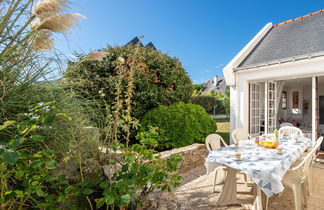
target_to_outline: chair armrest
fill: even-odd
[[[305,161],[305,157],[302,157],[298,160],[301,160],[299,164],[296,166],[292,168],[288,169],[288,171],[295,171],[299,169],[301,167],[302,167]]]
[[[225,147],[229,147],[228,146],[226,143],[223,139],[222,137],[221,140],[222,142]]]

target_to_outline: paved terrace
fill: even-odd
[[[238,194],[238,199],[242,206],[236,206],[216,207],[215,203],[218,197],[219,193],[212,193],[212,186],[214,175],[214,173],[210,173],[207,177],[205,174],[206,171],[204,165],[201,165],[183,174],[182,174],[184,178],[181,186],[174,191],[174,199],[179,203],[184,204],[180,209],[197,209],[201,210],[208,209],[226,209],[233,210],[250,209],[254,199],[252,189],[244,184],[238,184],[238,192],[244,192]],[[304,208],[307,210],[324,210],[324,164],[317,163],[312,167],[313,175],[313,191],[308,201],[308,208]],[[281,196],[277,195],[270,198],[269,201],[269,210],[294,210],[294,204],[292,191],[289,189],[285,189]],[[222,186],[220,183],[223,176],[223,174],[218,176],[217,184],[218,183],[216,190],[221,190]],[[243,183],[243,175],[238,175],[237,178],[239,183]]]

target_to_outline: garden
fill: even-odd
[[[102,48],[87,55],[78,54],[76,61],[65,61],[55,47],[55,38],[58,33],[66,33],[84,17],[79,14],[65,14],[67,1],[57,0],[30,1],[12,0],[0,1],[2,7],[0,29],[0,123],[0,209],[133,209],[145,206],[145,199],[152,191],[170,191],[180,184],[181,176],[177,174],[182,158],[178,155],[172,155],[166,159],[159,157],[158,152],[204,142],[207,135],[217,131],[216,121],[209,116],[211,107],[217,105],[222,108],[219,113],[228,113],[228,97],[219,98],[211,96],[193,97],[194,85],[179,60],[155,49],[132,45]],[[53,72],[62,67],[66,68],[62,75],[53,78]]]

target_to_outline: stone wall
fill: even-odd
[[[202,164],[204,164],[206,156],[207,156],[208,152],[207,148],[206,148],[205,144],[193,144],[191,145],[171,150],[162,152],[160,154],[162,158],[166,158],[172,155],[173,154],[179,154],[182,156],[183,160],[181,163],[179,173],[184,173]]]

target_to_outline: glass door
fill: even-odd
[[[277,107],[276,109],[277,103],[277,83],[275,82],[267,82],[266,88],[267,86],[266,96],[267,104],[266,108],[265,113],[267,113],[267,133],[272,133],[277,124]]]
[[[261,85],[257,83],[250,83],[250,132],[251,136],[255,136],[260,135],[260,129],[261,105]]]

